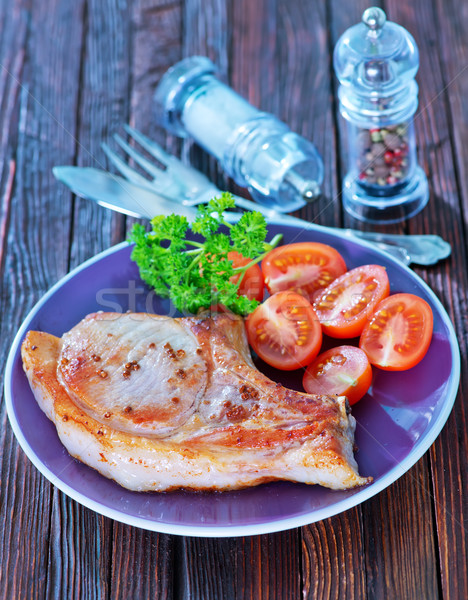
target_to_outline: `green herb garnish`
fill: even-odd
[[[223,212],[235,206],[234,197],[225,191],[221,196],[213,199],[207,205],[199,206],[197,217],[191,225],[185,217],[174,214],[166,217],[158,215],[151,220],[152,230],[148,233],[141,224],[134,224],[129,240],[135,243],[131,258],[139,265],[141,278],[161,297],[171,299],[175,307],[183,313],[194,313],[220,303],[236,314],[245,315],[253,311],[259,303],[237,293],[244,274],[250,266],[261,261],[264,256],[280,242],[282,235],[275,236],[270,243],[266,242],[267,228],[264,216],[258,212],[245,212],[236,224],[230,224],[224,219]],[[252,260],[248,265],[235,268],[228,256],[229,251],[235,251]],[[186,239],[191,230],[201,241]],[[235,275],[240,275],[236,283],[229,280]],[[226,232],[219,231],[224,225]]]

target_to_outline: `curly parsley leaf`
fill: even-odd
[[[267,233],[266,221],[263,215],[258,212],[245,212],[236,224],[232,226],[231,233],[231,238],[233,243],[234,249],[249,258],[254,258],[264,251],[264,244]]]
[[[166,217],[162,216],[154,217],[151,222],[152,226],[152,231],[149,237],[153,240],[160,243],[165,241],[170,243],[173,251],[177,251],[185,248],[186,236],[189,225],[186,217],[173,214]]]
[[[220,197],[214,198],[206,205],[198,207],[197,217],[190,225],[186,218],[179,215],[157,216],[151,220],[151,231],[147,232],[141,224],[135,224],[128,240],[135,243],[131,258],[138,264],[142,279],[162,297],[171,299],[175,307],[183,313],[194,313],[217,304],[222,304],[234,313],[245,315],[253,311],[259,302],[239,294],[239,288],[243,275],[252,264],[260,262],[266,253],[279,243],[281,236],[276,236],[270,243],[266,243],[267,229],[265,218],[258,212],[245,212],[235,225],[226,222],[223,215],[225,211],[235,207],[235,201],[231,194],[224,192]],[[236,251],[253,260],[247,265],[233,269],[232,261],[227,258],[230,251]],[[233,275],[239,276],[233,281]]]

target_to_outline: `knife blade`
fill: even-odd
[[[186,217],[189,222],[193,221],[197,213],[196,208],[176,202],[160,193],[147,190],[134,184],[123,178],[114,174],[89,167],[61,166],[55,166],[52,170],[55,177],[66,185],[78,196],[86,199],[90,199],[105,207],[133,217],[150,219],[157,215],[170,215],[176,213]]]

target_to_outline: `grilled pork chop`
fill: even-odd
[[[346,397],[308,395],[290,390],[272,381],[257,370],[251,361],[242,319],[227,315],[175,319],[143,313],[96,313],[88,316],[60,339],[47,333],[30,331],[22,345],[23,364],[35,397],[45,414],[55,423],[59,437],[70,454],[128,489],[140,491],[165,491],[180,488],[199,490],[231,490],[279,479],[318,484],[335,489],[346,489],[368,483],[371,479],[359,476],[353,453],[355,421],[349,411]]]

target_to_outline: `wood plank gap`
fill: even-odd
[[[428,459],[431,475],[428,479],[429,490],[427,490],[430,495],[432,501],[431,504],[431,513],[432,511],[431,519],[434,543],[434,555],[436,563],[437,572],[437,576],[436,580],[437,584],[437,592],[439,598],[444,598],[444,593],[441,574],[442,572],[442,559],[440,551],[438,528],[437,523],[436,496],[436,492],[434,484],[434,477],[432,469],[433,458],[429,450],[427,461]]]
[[[0,271],[2,273],[5,254],[5,249],[7,245],[7,233],[11,212],[11,203],[13,192],[13,186],[16,169],[16,161],[12,159],[9,162],[9,166],[7,179],[1,205],[0,222]]]
[[[186,575],[186,564],[184,548],[184,539],[180,536],[174,536],[173,550],[171,559],[172,569],[172,579],[173,599],[176,600],[182,599],[186,597],[185,593],[187,588]]]
[[[18,120],[13,118],[22,86],[23,71],[26,58],[25,48],[27,44],[29,31],[30,19],[22,13],[20,17],[20,25],[14,34],[19,44],[19,50],[14,57],[11,72],[2,62],[1,67],[6,77],[5,87],[9,90],[2,95],[2,108],[1,113],[5,115],[2,119],[4,126],[0,133],[0,150],[2,158],[6,162],[8,154],[7,145],[13,146],[11,127],[12,123],[17,124]],[[10,220],[12,199],[14,192],[14,181],[16,173],[16,149],[11,152],[12,155],[8,162],[8,171],[0,214],[0,273],[3,272],[5,253],[7,246],[8,231]],[[5,109],[3,109],[3,97],[7,98]],[[7,82],[13,84],[9,87]]]
[[[302,527],[298,529],[297,541],[297,556],[300,558],[297,562],[299,581],[299,590],[301,598],[306,598],[305,573],[307,569],[310,573],[310,564],[305,570],[304,566],[304,562],[308,562],[310,560],[307,554],[306,549],[305,538],[304,534],[305,528]]]

